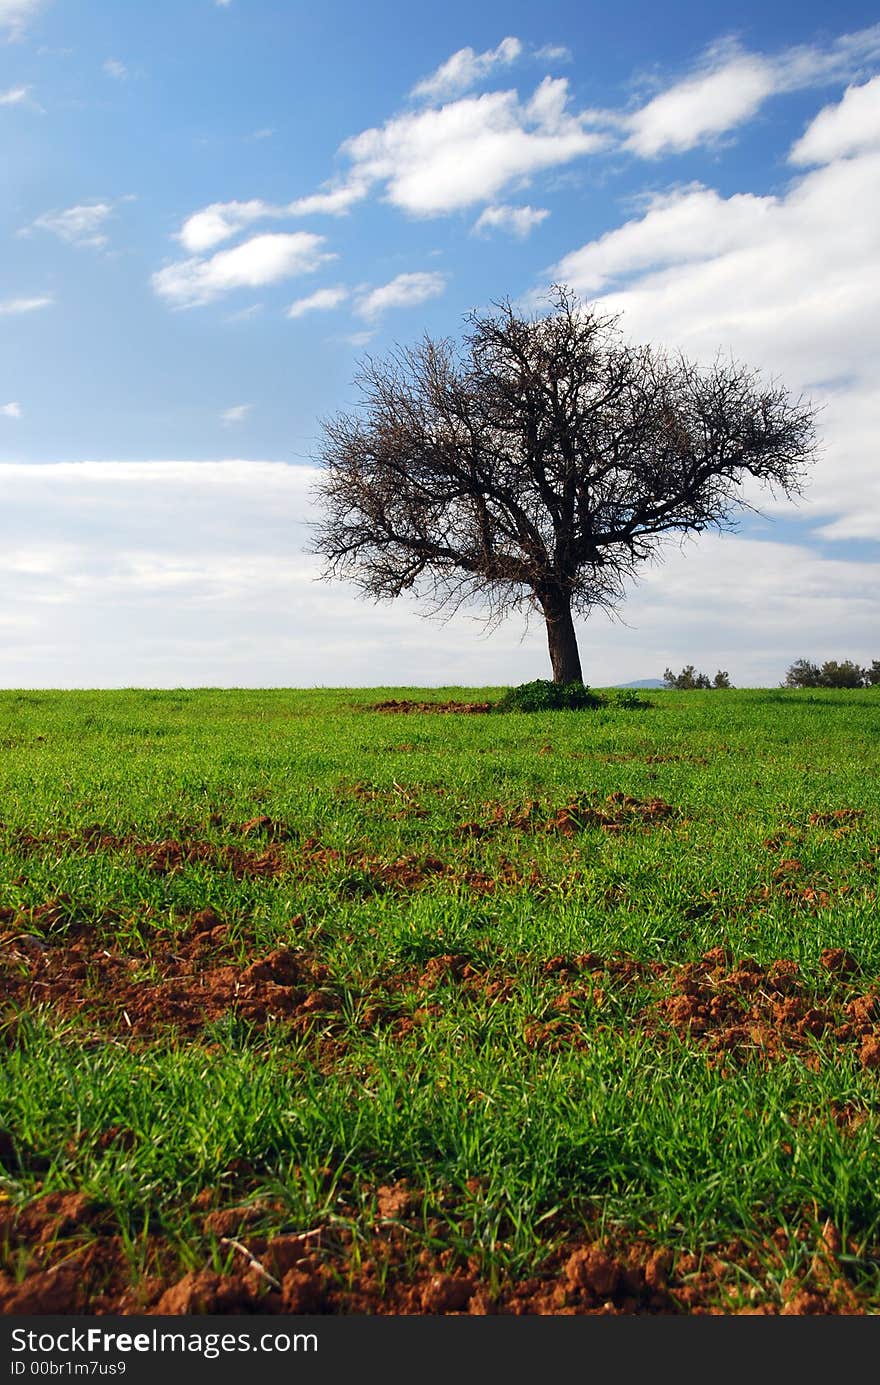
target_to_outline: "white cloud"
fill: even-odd
[[[261,220],[281,214],[282,209],[274,207],[259,199],[243,202],[235,201],[224,203],[215,203],[191,215],[183,224],[177,237],[186,249],[194,254],[201,254],[234,235],[243,228]]]
[[[325,311],[333,309],[347,299],[348,291],[344,286],[340,285],[334,287],[321,289],[310,295],[294,301],[287,310],[287,317],[297,319],[313,311]]]
[[[523,45],[517,37],[507,36],[495,48],[477,54],[470,46],[458,50],[429,76],[418,83],[411,94],[433,100],[457,95],[478,83],[496,67],[509,66],[519,58],[523,51]]]
[[[115,58],[110,57],[106,59],[103,65],[103,71],[109,76],[117,80],[124,80],[128,75],[128,70],[125,64]]]
[[[820,164],[880,146],[880,75],[861,86],[848,88],[841,102],[827,106],[813,119],[790,153],[791,162],[802,165]]]
[[[775,88],[773,65],[758,55],[742,54],[710,67],[707,71],[692,76],[655,97],[624,123],[630,132],[623,146],[644,158],[652,158],[661,154],[682,152],[735,127],[752,117]]]
[[[376,336],[376,330],[364,330],[356,332],[342,335],[333,339],[341,342],[346,345],[358,349],[366,345]]]
[[[262,311],[264,306],[261,302],[257,302],[246,307],[229,314],[226,319],[228,321],[240,321],[252,319],[259,315]]]
[[[257,686],[498,685],[549,675],[545,636],[537,618],[524,639],[516,618],[485,639],[481,626],[463,614],[446,626],[418,618],[425,608],[414,598],[376,606],[358,599],[346,584],[317,582],[318,562],[306,553],[315,469],[276,462],[235,459],[211,462],[100,462],[0,465],[0,584],[16,598],[0,616],[8,686]],[[735,683],[776,685],[794,658],[877,657],[876,591],[880,588],[880,564],[822,558],[804,546],[709,534],[680,552],[672,546],[663,564],[646,570],[627,603],[624,626],[599,617],[578,624],[585,676],[596,685],[658,675],[668,664],[727,668]]]
[[[554,272],[560,282],[569,283],[583,294],[595,294],[615,278],[641,270],[713,257],[739,246],[777,207],[776,199],[741,193],[724,200],[716,191],[694,183],[687,187],[653,195],[644,214],[607,233],[563,258]]]
[[[0,0],[0,29],[6,29],[12,39],[20,37],[29,20],[34,17],[42,5],[42,0]]]
[[[664,668],[696,663],[711,674],[719,667],[729,671],[734,684],[774,687],[783,681],[787,667],[798,657],[827,658],[854,657],[865,663],[877,655],[876,591],[880,582],[880,562],[843,560],[823,557],[807,545],[708,533],[697,542],[669,548],[661,564],[644,568],[641,581],[633,588],[624,611],[627,626],[605,641],[602,662],[606,667],[612,646],[616,664],[628,670],[622,677],[661,676]],[[602,623],[587,622],[585,639],[601,641]]]
[[[295,200],[288,205],[284,214],[294,216],[319,214],[336,215],[345,215],[351,206],[366,197],[368,189],[366,183],[356,178],[322,191]]]
[[[627,134],[623,146],[643,158],[655,158],[663,154],[680,153],[714,139],[748,121],[771,96],[853,78],[864,66],[880,59],[880,24],[840,37],[827,47],[802,45],[772,56],[747,51],[729,39],[713,45],[704,55],[695,71],[656,96],[630,115],[607,114]]]
[[[48,231],[71,244],[102,249],[109,241],[102,228],[114,210],[111,203],[95,202],[75,206],[65,210],[44,213],[32,222],[32,228]]]
[[[535,51],[533,56],[537,59],[552,62],[569,62],[573,60],[573,55],[571,49],[565,45],[553,44],[547,44],[539,48]]]
[[[315,214],[344,215],[354,203],[366,195],[366,187],[360,184],[350,183],[303,197],[286,204],[273,204],[260,199],[214,203],[189,216],[184,222],[177,237],[187,250],[195,254],[201,254],[235,235],[243,229],[260,221],[286,219]]]
[[[482,202],[492,202],[503,188],[542,170],[562,165],[607,146],[607,136],[586,128],[589,116],[572,114],[568,108],[569,96],[567,79],[545,78],[525,104],[514,91],[488,93],[450,103],[441,108],[397,115],[381,127],[367,130],[347,141],[341,148],[352,164],[352,179],[359,184],[384,184],[387,201],[414,215],[439,215]]]
[[[531,231],[549,216],[549,210],[528,206],[514,206],[501,204],[487,207],[482,213],[473,227],[475,233],[484,234],[493,230],[502,230],[520,239],[525,239],[530,235]]]
[[[6,106],[20,104],[27,100],[30,87],[25,85],[17,87],[10,88],[3,92],[0,92],[0,106]]]
[[[0,416],[16,419],[20,418],[22,415],[21,405],[17,402],[13,401],[0,406]]]
[[[399,274],[389,282],[366,293],[358,299],[355,310],[358,315],[369,320],[377,317],[389,309],[412,307],[438,296],[444,291],[446,279],[443,274],[436,272],[412,272]]]
[[[825,538],[876,537],[880,531],[880,478],[875,457],[880,419],[876,390],[880,351],[880,151],[865,151],[810,171],[777,196],[736,195],[728,198],[702,186],[683,188],[654,199],[642,216],[565,256],[550,274],[588,296],[603,292],[602,308],[623,314],[623,328],[630,338],[652,341],[708,361],[719,349],[780,377],[791,390],[808,392],[823,407],[817,423],[823,449],[799,515],[815,525],[823,515]],[[849,151],[849,137],[833,147]]]
[[[53,297],[48,295],[26,298],[22,297],[4,300],[0,300],[0,316],[26,314],[52,305],[54,301]]]
[[[226,409],[221,416],[222,421],[225,426],[229,426],[244,421],[253,408],[253,404],[240,404]]]
[[[214,203],[188,216],[178,235],[182,243],[192,254],[203,254],[255,222],[319,214],[343,215],[377,187],[391,204],[414,216],[442,215],[482,203],[496,207],[505,189],[519,188],[538,172],[561,167],[586,156],[621,148],[644,159],[679,153],[716,139],[751,119],[771,96],[851,79],[880,58],[880,24],[820,45],[802,45],[771,55],[749,51],[726,39],[709,47],[689,74],[656,93],[637,110],[572,110],[567,79],[546,77],[527,100],[511,89],[451,99],[480,79],[510,65],[525,53],[520,40],[510,37],[483,54],[463,47],[414,90],[422,97],[442,99],[443,105],[403,112],[344,141],[339,153],[349,164],[348,173],[314,193],[280,205],[259,199]],[[558,45],[533,50],[533,58],[560,61],[571,55]],[[506,227],[517,234],[526,225],[523,216]],[[480,229],[493,225],[491,213]]]
[[[313,271],[335,256],[323,251],[324,238],[310,233],[299,232],[290,234],[265,234],[254,237],[231,249],[219,252],[209,259],[193,258],[171,264],[151,276],[155,293],[180,308],[206,304],[228,292],[241,287],[260,287]]]

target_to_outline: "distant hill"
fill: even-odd
[[[655,678],[651,679],[646,679],[638,680],[620,685],[614,685],[620,688],[639,689],[657,689],[665,687],[664,680]]]

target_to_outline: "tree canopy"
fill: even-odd
[[[321,513],[313,549],[325,558],[325,575],[349,578],[374,599],[392,599],[414,588],[436,615],[477,600],[492,619],[529,605],[544,614],[554,681],[583,680],[573,617],[617,605],[638,569],[670,536],[733,527],[737,513],[750,506],[743,486],[750,479],[790,497],[799,492],[815,444],[813,407],[739,362],[718,357],[709,367],[625,340],[618,322],[558,286],[546,315],[521,316],[508,301],[483,314],[471,313],[462,343],[428,338],[379,360],[367,358],[357,378],[361,407],[324,422],[317,496]]]
[[[871,666],[863,667],[854,660],[827,660],[820,666],[807,659],[801,659],[794,662],[787,671],[783,686],[794,688],[859,688],[880,686],[880,661],[873,660]]]

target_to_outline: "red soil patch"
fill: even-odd
[[[876,985],[861,993],[850,982],[856,963],[843,949],[825,949],[821,960],[832,982],[825,996],[817,998],[802,980],[797,962],[782,959],[765,966],[747,958],[736,964],[724,948],[714,948],[697,962],[669,970],[671,993],[651,1006],[646,1017],[648,1029],[655,1028],[658,1020],[685,1038],[695,1039],[718,1054],[773,1057],[792,1050],[808,1051],[808,1061],[818,1061],[813,1041],[826,1036],[839,1044],[859,1045],[861,1065],[865,1068],[880,1066],[880,999]]]
[[[230,873],[237,879],[254,876],[270,879],[342,875],[341,888],[351,894],[394,889],[412,892],[440,879],[463,884],[480,894],[490,893],[499,887],[536,886],[542,878],[534,864],[527,873],[503,859],[491,873],[473,870],[461,861],[446,861],[435,855],[408,854],[390,859],[361,851],[343,851],[323,846],[315,836],[291,846],[287,827],[268,818],[259,818],[233,829],[248,837],[265,836],[267,842],[259,851],[235,844],[226,845],[190,838],[145,843],[132,834],[119,835],[88,829],[85,833],[36,836],[25,832],[17,837],[18,850],[31,851],[68,846],[89,851],[127,852],[152,873],[168,875],[195,864]],[[76,912],[75,902],[65,894],[22,913],[6,909],[0,920],[18,925],[21,929],[60,930]],[[407,804],[397,816],[424,816],[417,804]],[[107,914],[102,921],[115,923],[118,916]]]
[[[811,826],[830,826],[836,828],[844,826],[855,826],[865,815],[865,810],[849,807],[823,812],[814,812],[809,815],[808,822]]]
[[[488,702],[477,702],[471,703],[452,700],[441,702],[433,702],[390,699],[370,706],[367,710],[385,713],[443,713],[484,714],[492,711],[495,704]]]
[[[264,848],[257,850],[236,844],[225,845],[193,837],[172,838],[156,841],[143,841],[135,833],[119,834],[109,832],[97,825],[76,833],[64,831],[52,834],[17,833],[13,841],[14,849],[25,854],[49,847],[56,849],[60,847],[89,853],[106,852],[130,853],[140,864],[153,873],[166,875],[193,864],[204,864],[214,869],[230,871],[237,880],[250,875],[274,877],[287,873],[292,867],[291,855],[279,845],[290,838],[284,825],[267,818],[255,818],[251,822],[229,829],[248,837],[265,837],[268,841]]]
[[[781,1229],[766,1240],[764,1257],[736,1242],[705,1259],[622,1233],[598,1238],[585,1227],[572,1231],[534,1274],[522,1279],[506,1278],[493,1290],[482,1276],[479,1262],[443,1246],[444,1223],[424,1210],[423,1197],[404,1183],[379,1187],[375,1201],[379,1219],[356,1234],[344,1223],[302,1231],[258,1231],[259,1221],[278,1221],[280,1209],[262,1205],[213,1211],[204,1221],[205,1262],[212,1242],[224,1244],[234,1263],[223,1274],[207,1267],[181,1274],[169,1245],[153,1237],[146,1247],[147,1274],[135,1282],[110,1216],[80,1194],[56,1193],[38,1198],[21,1210],[0,1206],[0,1240],[24,1270],[19,1278],[0,1270],[0,1313],[9,1314],[266,1314],[671,1315],[715,1313],[860,1314],[866,1310],[841,1270],[842,1238],[827,1222],[807,1271],[799,1281],[787,1280],[780,1297],[767,1267],[787,1248],[787,1233]],[[738,1265],[747,1273],[752,1286],[746,1297]]]
[[[0,974],[5,999],[14,1007],[26,1009],[48,1005],[64,1016],[81,1016],[120,1038],[149,1038],[169,1029],[190,1037],[229,1013],[261,1027],[276,1017],[291,1023],[296,1030],[308,1030],[340,1009],[341,999],[329,983],[328,968],[307,952],[280,947],[244,967],[234,961],[228,945],[227,930],[211,908],[194,916],[187,931],[166,943],[166,949],[150,958],[102,946],[91,934],[75,936],[51,946],[30,935],[0,940]]]
[[[770,901],[775,897],[780,897],[793,905],[811,910],[828,908],[834,899],[847,895],[852,887],[846,883],[838,884],[823,875],[807,875],[800,859],[796,857],[785,857],[773,870],[770,882],[748,896],[748,902],[752,904]]]
[[[661,798],[641,800],[620,792],[614,792],[602,800],[593,794],[580,794],[547,816],[547,809],[537,800],[529,800],[519,808],[511,809],[500,802],[485,804],[483,821],[471,821],[460,824],[456,830],[459,835],[479,838],[492,835],[503,830],[555,833],[567,836],[595,827],[611,833],[640,828],[648,828],[681,817],[680,811]]]

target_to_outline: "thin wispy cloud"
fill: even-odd
[[[551,62],[573,62],[573,52],[568,46],[559,44],[547,44],[536,49],[533,55],[536,59]]]
[[[125,64],[116,58],[110,57],[103,64],[103,71],[109,76],[117,80],[123,80],[127,78],[128,74],[128,70]]]
[[[253,404],[240,404],[227,408],[221,415],[221,420],[225,426],[230,426],[243,422],[251,412],[253,408]]]
[[[0,30],[5,30],[8,37],[15,39],[20,38],[28,24],[37,14],[42,7],[42,0],[0,0]]]
[[[113,213],[113,205],[106,202],[93,202],[74,206],[65,210],[47,212],[37,217],[25,231],[35,229],[48,232],[73,245],[103,249],[108,243],[108,237],[103,228]]]
[[[19,419],[22,415],[21,405],[16,401],[12,401],[0,406],[0,416],[13,419]]]
[[[366,345],[376,336],[376,330],[363,330],[355,332],[341,335],[332,339],[355,349],[359,349]]]
[[[337,307],[349,297],[349,290],[342,285],[321,289],[310,295],[294,301],[287,310],[287,316],[292,319],[297,319],[316,311],[328,311]]]
[[[0,93],[0,106],[10,106],[24,103],[28,98],[30,87],[26,85],[10,88]]]
[[[29,297],[22,297],[0,300],[0,316],[9,316],[27,314],[51,306],[54,302],[54,298],[48,295]]]
[[[477,54],[472,47],[465,47],[455,52],[431,74],[416,84],[412,92],[414,96],[437,100],[460,94],[478,83],[499,67],[508,67],[518,59],[523,51],[523,44],[517,37],[507,36],[496,47]]]
[[[501,204],[487,207],[481,214],[473,228],[474,234],[483,235],[499,230],[523,240],[550,215],[549,210],[528,206],[513,206]]]
[[[168,265],[151,276],[156,294],[178,308],[204,305],[236,289],[262,287],[314,271],[335,256],[323,250],[325,238],[310,233],[298,232],[290,234],[266,234],[254,237],[231,249],[219,252],[207,259],[195,257]]]
[[[356,314],[370,321],[377,318],[390,309],[411,308],[441,295],[446,287],[446,276],[438,272],[412,272],[400,274],[387,283],[360,295],[355,307]]]
[[[273,204],[260,199],[214,203],[190,215],[183,224],[176,237],[186,249],[197,254],[201,254],[260,221],[294,219],[301,216],[320,214],[335,216],[345,215],[354,204],[366,195],[366,185],[351,184],[317,192],[285,204]]]

